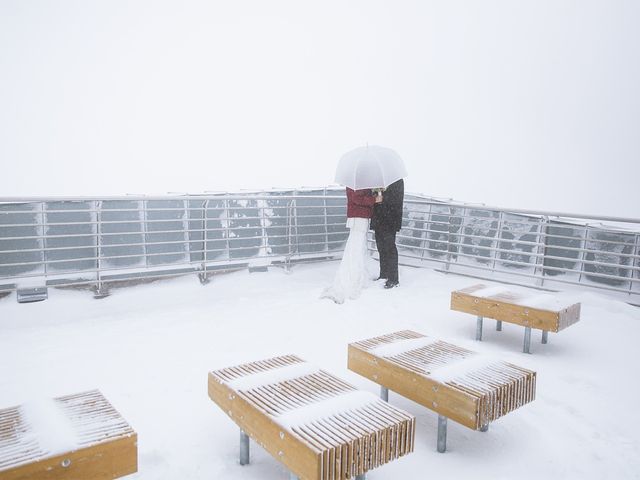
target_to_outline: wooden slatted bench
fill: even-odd
[[[446,429],[447,419],[451,419],[471,429],[487,431],[489,423],[535,399],[536,373],[505,362],[487,357],[446,342],[411,331],[402,331],[350,344],[348,348],[348,368],[353,371],[381,385],[381,398],[388,401],[388,391],[391,390],[438,413],[438,431],[437,450],[443,453],[446,449]]]
[[[344,381],[292,355],[288,355],[210,372],[208,376],[208,395],[240,428],[240,465],[249,464],[249,436],[257,442],[277,460],[283,463],[291,473],[291,477],[307,480],[344,480],[354,477],[364,479],[366,472],[414,451],[415,417],[387,404],[371,393],[359,391]]]
[[[20,406],[0,410],[0,480],[109,480],[137,472],[137,436],[134,431],[98,390],[30,403]]]
[[[464,289],[451,292],[451,310],[477,315],[476,340],[482,341],[483,317],[497,320],[496,330],[501,331],[503,321],[524,326],[525,330],[523,346],[523,352],[530,353],[531,333],[532,328],[542,330],[542,343],[546,344],[548,340],[548,331],[557,332],[579,321],[581,304],[561,302],[555,295],[546,293],[537,293],[530,295],[513,291],[505,286],[488,287],[482,284],[478,284]]]

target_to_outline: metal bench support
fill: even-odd
[[[524,353],[530,353],[531,335],[531,328],[529,327],[525,327],[523,350]]]
[[[248,435],[240,429],[240,440],[239,461],[240,465],[248,465],[250,462],[250,440]]]
[[[446,450],[447,425],[447,417],[438,414],[438,423],[437,446],[437,451],[440,453],[444,453]]]
[[[481,341],[482,339],[483,320],[483,316],[478,316],[477,318],[476,341]]]
[[[502,321],[498,320],[496,323],[496,331],[502,331]]]
[[[380,391],[380,398],[386,402],[388,402],[389,395],[389,391],[387,387],[381,386]]]
[[[542,339],[541,343],[543,344],[547,344],[548,342],[548,331],[543,330],[542,333]]]
[[[489,426],[488,424],[483,426],[478,430],[481,432],[487,432],[489,430]]]

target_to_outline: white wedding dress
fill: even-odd
[[[346,298],[354,299],[358,297],[363,289],[370,280],[370,275],[367,268],[367,232],[369,228],[369,218],[348,218],[347,225],[350,231],[345,248],[342,259],[332,285],[323,291],[320,298],[328,298],[339,304],[343,304]]]

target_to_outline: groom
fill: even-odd
[[[400,179],[387,187],[383,194],[382,202],[375,204],[370,228],[375,231],[375,239],[380,261],[380,275],[378,279],[387,279],[384,288],[388,289],[393,288],[399,285],[398,266],[398,253],[396,245],[396,234],[401,229],[402,223],[403,202],[404,192],[404,181]]]

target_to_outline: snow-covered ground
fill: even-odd
[[[9,407],[42,396],[56,396],[99,388],[139,433],[139,472],[131,479],[286,479],[286,470],[259,447],[253,446],[251,466],[238,466],[238,427],[206,396],[207,371],[291,352],[377,395],[379,387],[346,369],[347,343],[401,329],[413,329],[538,371],[537,400],[492,424],[488,433],[475,432],[449,421],[447,454],[436,453],[437,414],[392,393],[389,400],[418,417],[415,453],[371,472],[369,479],[416,478],[446,478],[507,479],[578,478],[583,479],[640,478],[640,432],[638,339],[640,335],[640,309],[591,293],[571,292],[571,298],[582,302],[582,320],[541,345],[539,331],[532,336],[532,355],[521,354],[523,328],[504,323],[503,332],[496,332],[492,321],[485,321],[484,342],[475,342],[475,317],[449,310],[450,291],[477,283],[474,279],[411,268],[401,269],[401,288],[387,291],[375,283],[358,299],[340,305],[317,298],[324,287],[330,285],[337,263],[296,266],[290,275],[276,268],[266,273],[239,272],[216,276],[210,284],[201,287],[194,276],[117,290],[104,300],[94,300],[87,291],[51,290],[47,302],[18,305],[13,295],[0,300],[0,407]]]

